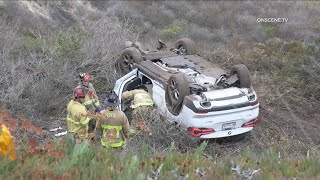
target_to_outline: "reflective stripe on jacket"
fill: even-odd
[[[113,147],[119,147],[123,146],[126,142],[126,140],[121,140],[121,134],[122,126],[116,126],[106,125],[102,125],[103,133],[103,138],[101,140],[101,144],[106,147],[110,146]]]
[[[120,111],[116,108],[109,108],[104,110],[100,111],[100,114],[103,115],[98,121],[97,126],[97,132],[98,134],[102,134],[101,140],[101,144],[104,146],[109,147],[107,146],[114,147],[119,147],[123,146],[126,142],[126,139],[129,135],[129,129],[130,129],[128,120],[125,114],[121,111]]]
[[[67,108],[68,115],[67,116],[67,120],[68,132],[75,133],[81,135],[85,135],[87,134],[86,130],[87,132],[88,121],[89,123],[90,119],[89,117],[86,117],[87,113],[85,106],[78,102],[73,100],[71,100],[68,105]]]
[[[86,101],[82,104],[87,107],[89,106],[89,108],[92,104],[93,105],[96,107],[100,107],[100,104],[98,100],[96,99],[90,99]]]

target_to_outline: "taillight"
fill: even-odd
[[[212,129],[206,128],[190,128],[192,127],[188,128],[188,133],[193,136],[197,137],[201,137],[199,136],[209,134],[216,132]]]
[[[257,124],[259,120],[258,121],[258,116],[257,118],[248,122],[243,124],[242,127],[255,127]]]

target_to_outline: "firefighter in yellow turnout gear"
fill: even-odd
[[[122,96],[122,100],[125,102],[127,102],[130,100],[132,100],[130,107],[130,108],[135,109],[139,108],[140,107],[153,107],[154,103],[152,99],[151,94],[147,92],[147,88],[146,87],[142,85],[143,86],[138,86],[138,89],[133,90],[129,91],[123,92]]]
[[[88,124],[90,120],[89,116],[88,118],[88,113],[85,106],[82,104],[85,100],[85,94],[83,89],[81,88],[76,88],[74,91],[74,99],[69,102],[67,108],[68,115],[67,116],[67,122],[68,132],[73,134],[77,137],[83,138],[87,137],[88,133]]]
[[[85,99],[83,104],[87,109],[93,113],[95,110],[95,112],[99,112],[101,109],[102,111],[98,97],[96,93],[95,89],[91,83],[89,83],[89,81],[90,77],[91,77],[89,73],[82,73],[78,76],[80,77],[80,82],[78,86],[75,88],[83,88],[84,90],[85,95]]]
[[[101,144],[106,147],[108,148],[110,147],[115,148],[124,147],[125,144],[129,134],[129,124],[128,120],[126,116],[123,112],[118,110],[117,106],[119,105],[119,100],[117,95],[113,92],[112,92],[108,94],[107,98],[104,102],[104,105],[108,106],[105,110],[99,111],[102,116],[99,120],[97,124],[97,129],[96,129],[98,137],[102,138],[101,139]]]
[[[83,104],[90,113],[100,112],[102,109],[97,95],[95,89],[91,83],[89,83],[90,77],[91,77],[89,73],[82,73],[79,75],[80,81],[79,85],[75,88],[83,88],[84,90],[85,96]],[[89,122],[88,129],[89,133],[93,133],[94,130],[96,126],[96,121],[95,119],[91,119]]]
[[[138,129],[142,129],[146,132],[151,132],[150,128],[146,125],[144,119],[145,121],[146,117],[150,117],[153,108],[154,102],[150,93],[148,93],[147,87],[143,85],[139,85],[136,90],[127,91],[122,94],[122,101],[126,103],[131,102],[130,108],[132,109],[132,116],[133,116],[131,124],[132,125]]]

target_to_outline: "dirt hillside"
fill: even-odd
[[[72,90],[78,82],[76,75],[84,70],[93,74],[95,86],[101,101],[105,96],[106,91],[111,88],[119,75],[113,73],[113,65],[119,56],[126,40],[139,41],[148,49],[155,49],[157,37],[171,45],[179,38],[188,37],[196,42],[199,54],[228,69],[233,65],[243,63],[249,68],[253,82],[253,86],[257,92],[260,102],[260,124],[243,140],[238,142],[210,143],[206,153],[215,156],[234,155],[241,152],[248,147],[257,154],[272,148],[287,156],[304,155],[311,151],[318,151],[320,142],[318,133],[320,117],[319,107],[320,97],[320,6],[318,2],[305,1],[297,2],[217,2],[203,1],[199,2],[167,1],[156,2],[148,1],[122,1],[118,2],[90,1],[22,1],[20,2],[0,2],[0,46],[1,52],[0,93],[0,104],[9,111],[13,118],[19,118],[18,114],[22,114],[44,133],[44,141],[54,139],[54,133],[50,133],[48,129],[60,127],[66,129],[64,118],[66,114],[66,105],[70,98]],[[158,142],[159,151],[164,151],[172,139],[178,142],[182,152],[198,145],[191,140],[181,139],[182,134],[155,130],[163,136],[159,140],[159,134],[129,141],[129,147],[135,148],[142,142],[148,142],[151,148]],[[258,22],[257,18],[288,18],[288,22]],[[3,110],[2,115],[9,117]]]

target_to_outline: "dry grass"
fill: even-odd
[[[95,84],[98,91],[105,91],[113,86],[113,82],[117,77],[114,73],[114,63],[123,47],[123,42],[128,39],[134,40],[136,36],[130,32],[130,26],[127,24],[120,24],[117,18],[108,17],[104,17],[95,21],[84,21],[82,25],[65,29],[51,32],[52,35],[44,36],[38,31],[32,31],[24,30],[18,20],[10,23],[2,22],[2,27],[0,27],[2,43],[1,48],[1,65],[3,70],[1,72],[1,101],[5,106],[11,110],[17,110],[27,115],[52,114],[59,114],[63,112],[66,104],[71,96],[72,90],[78,82],[76,76],[84,70],[93,74]]]
[[[171,143],[175,143],[176,151],[185,153],[197,147],[200,142],[190,136],[184,131],[180,131],[177,126],[173,123],[171,123],[165,119],[161,118],[159,113],[155,109],[147,115],[143,114],[140,115],[140,119],[144,121],[147,126],[151,129],[151,132],[141,131],[136,135],[131,138],[129,138],[128,149],[132,150],[137,153],[138,151],[144,143],[147,147],[150,154],[158,154],[156,153],[164,154],[168,152]]]
[[[19,111],[30,117],[49,115],[65,117],[65,106],[71,96],[71,91],[77,83],[76,75],[83,70],[94,74],[93,82],[100,96],[107,88],[111,88],[118,77],[114,72],[113,65],[122,49],[125,40],[140,41],[152,51],[156,46],[158,36],[171,46],[178,38],[191,37],[196,43],[200,54],[209,58],[227,69],[235,64],[244,63],[252,73],[253,85],[257,91],[262,109],[262,123],[242,143],[224,144],[209,143],[206,153],[213,157],[222,158],[226,155],[235,156],[244,151],[247,146],[251,148],[255,156],[273,147],[282,154],[304,154],[309,150],[317,149],[314,145],[320,143],[316,140],[318,129],[317,120],[320,116],[318,112],[319,96],[319,67],[320,51],[319,6],[311,2],[212,2],[208,1],[198,2],[169,1],[157,2],[132,1],[110,2],[95,1],[77,4],[52,1],[40,3],[41,7],[52,12],[52,17],[49,22],[38,17],[24,19],[33,16],[15,3],[10,3],[0,9],[0,52],[1,56],[0,89],[0,102],[13,112]],[[152,136],[142,134],[129,142],[129,147],[136,150],[145,141],[150,152],[167,152],[169,145],[174,141],[178,150],[182,152],[188,151],[197,146],[197,142],[187,138],[183,132],[176,131],[174,126],[155,117],[155,121],[149,122],[152,127],[156,127]],[[256,22],[257,17],[288,17],[290,22],[274,24]],[[173,27],[182,28],[176,33],[162,33],[167,29]]]
[[[224,45],[235,39],[249,41],[256,41],[260,42],[269,38],[269,31],[270,27],[265,28],[265,24],[257,22],[257,18],[262,18],[269,17],[280,18],[284,17],[290,20],[286,23],[266,24],[269,26],[279,26],[270,33],[277,37],[313,43],[319,35],[318,17],[316,15],[319,11],[319,6],[315,5],[311,7],[307,3],[299,2],[249,2],[212,2],[208,1],[200,2],[186,2],[178,1],[152,2],[143,4],[138,1],[131,1],[113,5],[111,9],[113,14],[120,15],[132,19],[139,30],[143,30],[149,22],[154,30],[144,33],[147,36],[155,34],[160,35],[158,30],[162,30],[164,26],[180,25],[184,31],[183,36],[189,36],[194,39],[201,41],[204,36],[206,36],[205,43],[217,47],[216,43],[223,42]],[[205,33],[198,33],[189,30],[197,27],[207,29]],[[168,17],[173,17],[173,20],[168,21]]]

